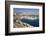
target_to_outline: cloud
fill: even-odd
[[[37,9],[29,8],[31,9],[27,8],[15,8],[14,11],[15,12],[18,14],[25,15],[39,15],[39,9]]]

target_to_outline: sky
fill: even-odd
[[[14,12],[18,14],[25,15],[38,15],[39,13],[39,9],[27,8],[14,8]]]

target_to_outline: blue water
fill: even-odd
[[[33,20],[25,19],[20,20],[25,23],[29,24],[35,27],[39,27],[39,19]]]

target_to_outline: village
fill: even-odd
[[[30,27],[34,27],[32,25],[22,22],[21,19],[26,18],[24,19],[29,19],[33,20],[37,19],[37,17],[30,15],[32,16],[22,15],[14,15],[14,24],[15,28],[19,28]]]

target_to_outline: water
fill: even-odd
[[[26,19],[22,19],[21,21],[25,23],[29,24],[35,27],[39,27],[39,19],[34,20]]]

